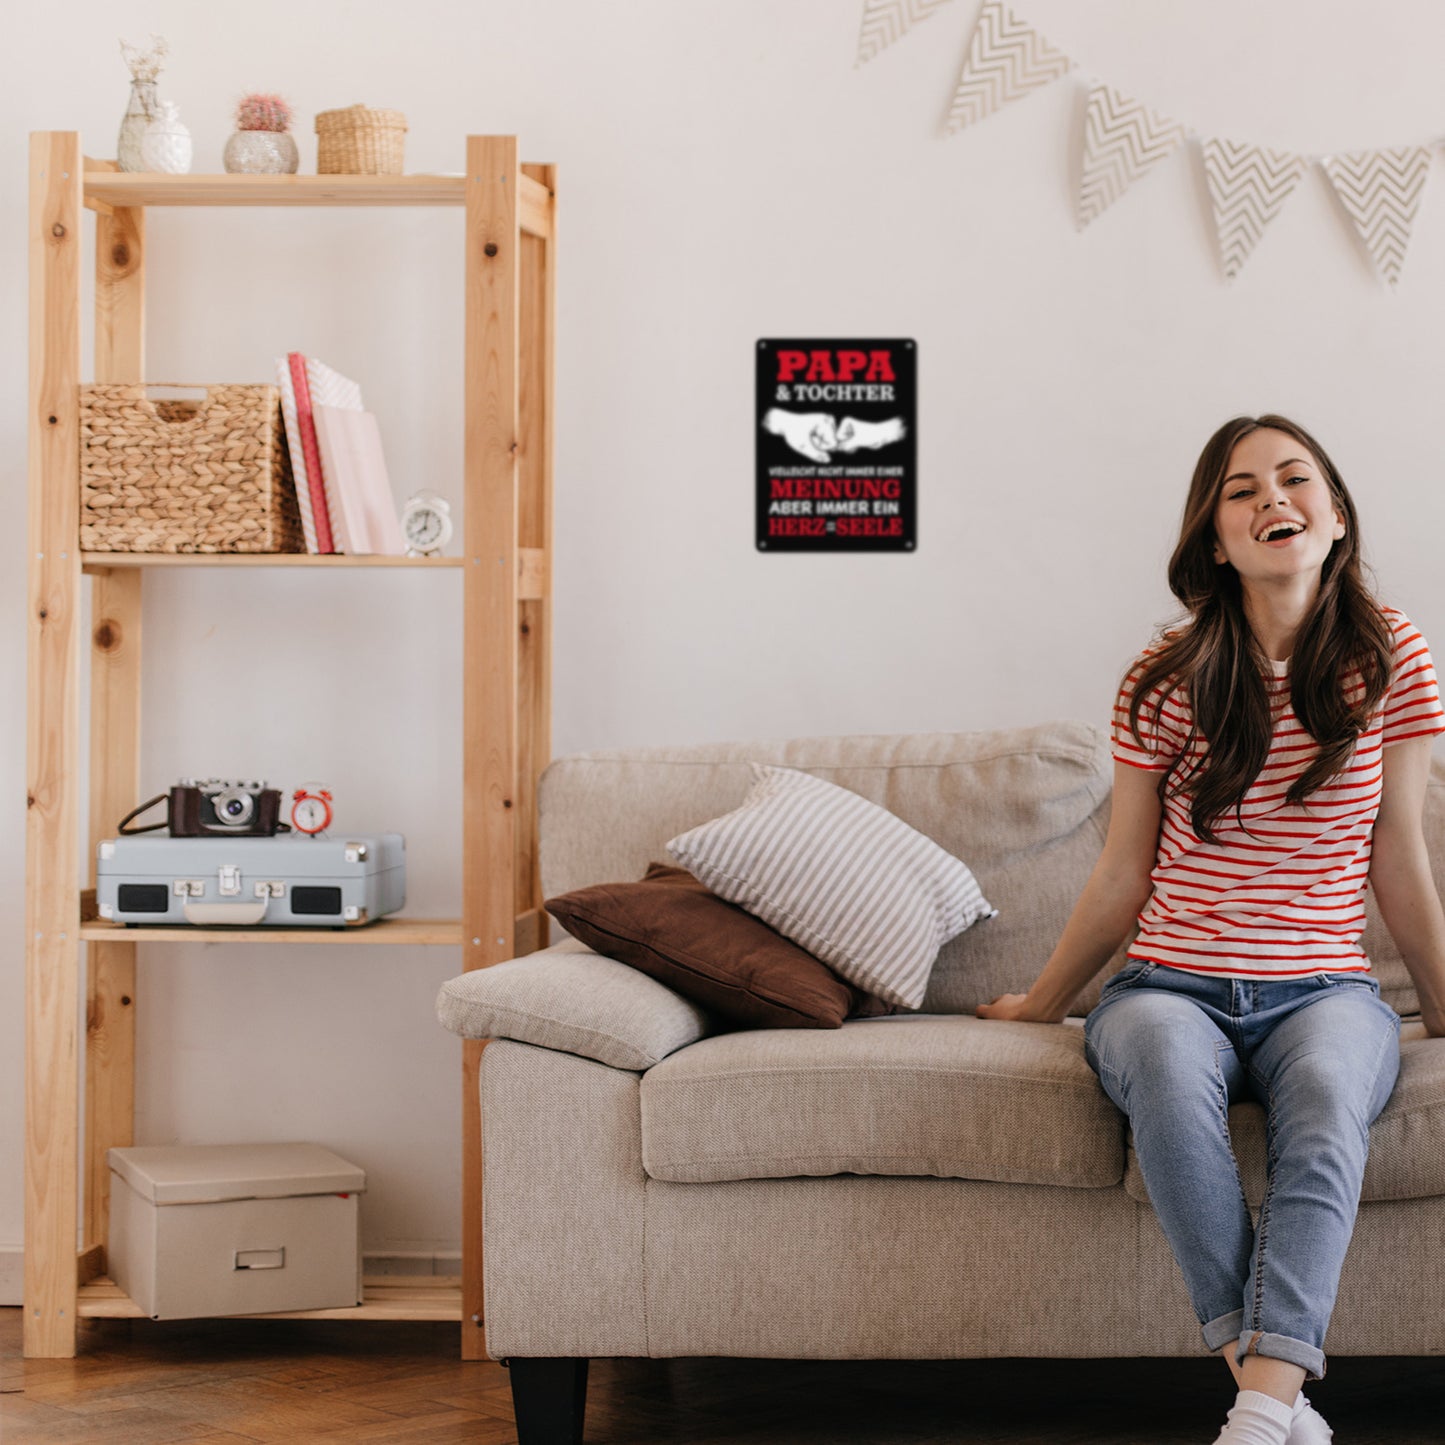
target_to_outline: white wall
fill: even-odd
[[[1382,590],[1445,649],[1445,600],[1434,555],[1445,515],[1438,422],[1445,284],[1445,210],[1438,163],[1398,294],[1385,290],[1319,172],[1310,175],[1232,287],[1221,280],[1196,148],[1178,154],[1080,235],[1072,224],[1084,82],[1079,72],[954,138],[940,130],[979,0],[959,0],[867,66],[854,68],[859,4],[834,0],[542,0],[484,5],[254,0],[243,9],[73,0],[13,15],[0,130],[0,335],[0,486],[12,519],[0,542],[0,764],[9,805],[0,823],[0,1187],[0,1254],[22,1238],[21,1191],[26,132],[79,128],[88,154],[111,155],[128,83],[114,39],[163,32],[172,46],[162,85],[197,137],[196,170],[217,170],[232,98],[246,88],[279,89],[300,106],[303,169],[314,168],[313,112],[359,100],[408,113],[408,170],[459,170],[465,133],[517,132],[526,158],[559,163],[562,189],[557,348],[555,750],[817,733],[975,729],[1068,716],[1102,722],[1121,666],[1171,608],[1162,574],[1193,460],[1213,427],[1238,411],[1284,410],[1317,432],[1353,486]],[[396,827],[409,835],[412,910],[434,916],[458,911],[457,576],[407,573],[323,577],[280,572],[157,574],[147,579],[143,789],[198,771],[331,782],[345,827]],[[366,1165],[368,1250],[446,1251],[459,1240],[457,1043],[432,1021],[435,989],[459,964],[442,950],[142,947],[138,1132],[145,1142],[315,1136]],[[360,378],[381,421],[399,494],[428,484],[457,497],[460,450],[460,217],[449,212],[152,212],[149,218],[148,375],[157,380],[268,380],[274,354],[299,347]],[[1197,129],[1308,153],[1423,142],[1445,129],[1437,77],[1445,10],[1414,0],[1369,15],[1340,0],[1140,7],[1125,0],[1018,0],[1018,9],[1086,68]],[[919,344],[920,547],[912,556],[762,555],[753,549],[753,356],[759,336],[913,336]]]

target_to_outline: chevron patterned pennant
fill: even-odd
[[[900,38],[916,23],[926,18],[948,1],[946,0],[865,0],[860,30],[858,58],[855,64],[862,65]]]
[[[1002,0],[985,0],[949,111],[946,129],[950,134],[989,115],[1006,104],[1066,74],[1073,62],[1049,43],[1031,25],[1016,18]]]
[[[1354,223],[1381,275],[1392,288],[1397,285],[1428,174],[1431,153],[1428,145],[1322,157],[1321,163],[1335,191]]]
[[[1216,227],[1222,265],[1226,278],[1233,281],[1267,226],[1276,217],[1306,171],[1304,158],[1248,144],[1213,138],[1203,140],[1203,158]]]
[[[1134,181],[1168,157],[1185,140],[1187,128],[1156,113],[1107,84],[1094,82],[1090,89],[1085,126],[1085,142],[1079,203],[1079,228],[1083,228],[1120,197]]]

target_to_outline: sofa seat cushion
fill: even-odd
[[[1417,1019],[1402,1023],[1400,1073],[1388,1103],[1372,1125],[1361,1196],[1362,1203],[1445,1196],[1445,1041],[1427,1038],[1423,1023]],[[1230,1106],[1228,1126],[1248,1205],[1257,1210],[1262,1202],[1266,1179],[1266,1112],[1259,1102],[1241,1101]],[[1140,1203],[1151,1203],[1132,1142],[1132,1131],[1128,1131],[1125,1190]]]
[[[1123,1174],[1124,1123],[1084,1058],[1082,1029],[1077,1022],[1054,1025],[980,1020],[972,1016],[899,1015],[845,1023],[838,1031],[758,1030],[717,1035],[693,1043],[646,1071],[641,1086],[643,1168],[654,1179],[684,1183],[845,1174],[940,1177],[1094,1188],[1118,1185]]]

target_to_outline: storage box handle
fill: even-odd
[[[180,383],[149,382],[140,384],[143,393],[137,400],[139,407],[161,425],[171,428],[196,428],[204,423],[214,388],[204,385]],[[162,408],[172,403],[183,403],[195,409],[185,414],[168,416]],[[150,393],[158,390],[191,393],[185,396],[168,396],[157,398]]]
[[[285,1266],[285,1247],[271,1249],[234,1250],[233,1270],[279,1269]]]

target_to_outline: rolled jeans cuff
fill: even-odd
[[[1236,1363],[1242,1365],[1248,1354],[1255,1354],[1286,1361],[1305,1369],[1307,1379],[1321,1380],[1325,1377],[1326,1361],[1323,1352],[1309,1343],[1285,1335],[1246,1330],[1240,1335],[1236,1352]]]
[[[1203,1338],[1207,1348],[1212,1352],[1218,1351],[1225,1345],[1237,1341],[1243,1329],[1244,1313],[1243,1309],[1239,1308],[1208,1322],[1202,1326]]]

